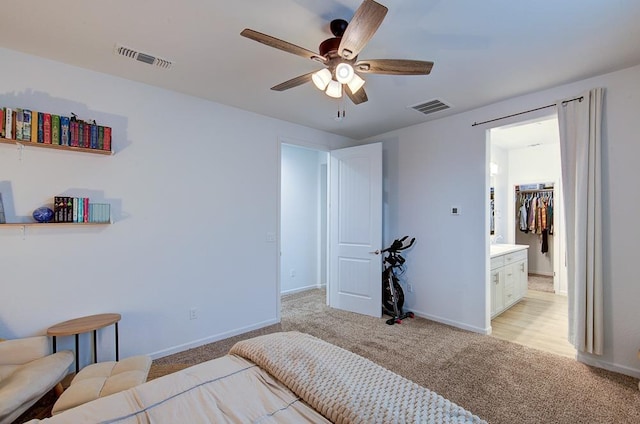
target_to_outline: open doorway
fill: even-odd
[[[492,335],[504,339],[569,357],[575,357],[575,351],[567,340],[568,320],[566,271],[564,264],[564,231],[562,219],[562,197],[559,135],[557,117],[553,115],[490,130],[490,162],[491,224],[492,266],[495,259],[495,253],[504,245],[513,245],[515,250],[527,259],[521,267],[524,271],[526,284],[511,292],[505,287],[501,293],[494,290],[492,298]],[[504,308],[495,313],[494,300],[496,296],[506,296],[513,292],[519,297],[509,305],[505,299]],[[491,274],[498,283],[501,277],[492,269]],[[505,273],[509,274],[509,268],[505,268]]]
[[[280,292],[284,295],[317,288],[325,288],[327,279],[327,190],[328,152],[290,144],[282,143],[281,149],[280,250]]]

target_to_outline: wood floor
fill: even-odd
[[[568,327],[567,310],[567,297],[540,291],[529,290],[527,295],[518,303],[491,321],[492,336],[566,357],[575,358],[576,351],[567,340]]]

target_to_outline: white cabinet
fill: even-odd
[[[527,251],[525,247],[519,250],[506,251],[503,253],[492,254],[491,261],[490,281],[491,289],[491,317],[493,318],[512,306],[520,300],[526,295],[527,291],[528,266],[527,259]]]

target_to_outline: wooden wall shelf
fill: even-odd
[[[0,228],[9,227],[30,227],[32,226],[43,227],[74,226],[91,226],[110,225],[112,222],[85,222],[81,223],[65,222],[50,222],[46,223],[30,222],[24,223],[8,223],[0,224]]]
[[[11,139],[0,138],[0,144],[14,144],[26,147],[43,148],[58,150],[72,151],[86,153],[102,155],[112,155],[115,153],[111,150],[104,150],[62,145],[40,143],[36,143],[28,141]]]

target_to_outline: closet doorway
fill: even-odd
[[[567,339],[568,327],[566,268],[564,264],[564,233],[562,213],[561,167],[558,124],[556,114],[493,129],[489,131],[490,149],[490,191],[493,195],[492,228],[493,232],[490,237],[492,243],[527,245],[528,273],[528,289],[524,298],[506,311],[494,318],[491,323],[493,336],[565,356],[575,357],[575,351]],[[545,208],[544,214],[535,214],[533,208]],[[521,219],[526,219],[526,225]]]
[[[282,142],[281,147],[280,239],[280,293],[284,295],[314,289],[322,289],[326,287],[327,275],[327,191],[328,152],[312,148]]]

